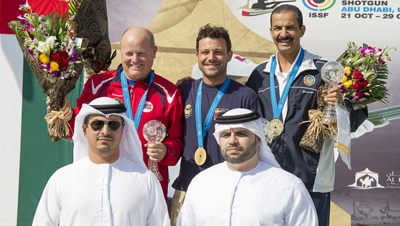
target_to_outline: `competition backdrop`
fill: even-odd
[[[0,226],[21,225],[30,225],[41,193],[50,175],[58,168],[72,161],[72,142],[63,140],[53,144],[48,137],[44,118],[46,112],[45,97],[25,61],[14,36],[6,23],[15,19],[21,2],[0,0],[0,53],[2,88],[0,92],[1,102],[0,151],[2,155],[0,159]],[[271,7],[280,1],[256,0],[111,0],[107,1],[110,38],[114,48],[119,49],[119,39],[123,31],[130,26],[146,26],[154,32],[158,51],[154,66],[155,71],[173,82],[184,76],[191,74],[195,60],[195,40],[198,28],[208,23],[224,26],[229,30],[235,53],[258,64],[267,59],[276,49],[270,38],[269,32]],[[370,112],[384,116],[383,120],[372,131],[352,140],[352,170],[348,170],[339,158],[337,162],[335,190],[332,194],[333,208],[332,225],[364,224],[369,225],[400,225],[400,151],[398,109],[400,102],[399,85],[400,51],[391,51],[392,61],[388,63],[391,73],[388,83],[391,93],[388,106],[376,102],[368,107]],[[392,0],[345,0],[341,1],[329,0],[292,0],[285,3],[296,5],[302,10],[307,31],[301,41],[304,48],[329,60],[335,60],[346,49],[348,41],[352,41],[359,45],[365,43],[381,47],[388,46],[400,46],[400,36],[397,30],[400,24],[400,2]],[[38,11],[44,13],[58,8],[53,7],[56,0],[30,0],[29,3]],[[68,96],[72,102],[81,94],[83,81],[78,81],[76,89]],[[251,9],[254,4],[263,9]],[[112,67],[116,67],[119,60],[115,60]]]

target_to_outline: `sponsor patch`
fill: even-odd
[[[187,104],[184,111],[185,117],[185,118],[189,118],[191,116],[192,112],[192,106],[189,104]]]
[[[124,104],[122,100],[119,98],[113,98],[113,100],[114,100],[121,104]]]
[[[214,118],[221,115],[227,111],[228,111],[228,109],[216,108],[215,112],[214,113]]]
[[[147,113],[152,111],[153,109],[153,104],[151,102],[147,101],[146,100],[145,105],[143,112],[146,112]]]
[[[307,75],[309,76],[305,76],[304,79],[304,84],[308,86],[310,86],[314,85],[315,81],[315,77],[311,75]]]
[[[118,94],[112,93],[112,97],[114,98],[115,97],[121,99],[119,98],[123,98],[123,94]]]

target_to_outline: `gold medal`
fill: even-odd
[[[195,160],[196,164],[200,166],[204,164],[206,160],[207,156],[205,149],[202,147],[200,147],[196,150],[195,155]]]
[[[281,121],[278,119],[274,119],[270,121],[270,125],[272,129],[273,133],[274,138],[275,137],[278,136],[282,133],[283,129],[283,125],[282,121]]]

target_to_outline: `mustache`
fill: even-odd
[[[289,36],[287,36],[283,38],[282,37],[278,37],[276,40],[279,42],[284,41],[292,41],[293,39],[293,37]]]
[[[227,150],[231,148],[240,149],[238,150],[243,150],[243,148],[238,145],[228,145],[230,146],[226,147]]]
[[[209,61],[211,60],[207,60],[204,64],[222,64],[220,61],[216,60],[212,61],[214,60]]]
[[[102,139],[102,138],[113,139],[113,137],[109,135],[101,135],[97,137],[97,140]]]

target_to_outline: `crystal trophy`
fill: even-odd
[[[264,137],[267,144],[270,144],[272,141],[274,136],[272,127],[271,126],[269,121],[264,118],[261,118],[262,123],[263,125]]]
[[[327,83],[328,89],[330,89],[334,87],[340,82],[341,82],[344,77],[344,67],[339,63],[335,61],[331,61],[329,62],[328,62],[322,67],[321,72],[322,79]],[[335,107],[328,104],[326,104],[324,110],[323,114],[322,119],[321,118],[322,123],[331,124],[333,124],[337,122],[336,113],[336,111]]]
[[[150,143],[159,143],[163,141],[166,136],[166,128],[163,124],[163,123],[157,120],[151,120],[146,123],[143,127],[143,135],[146,141]],[[149,169],[156,175],[159,181],[162,181],[163,179],[161,175],[158,170],[158,167],[157,162],[153,161],[149,159],[148,164]]]

